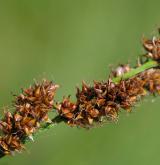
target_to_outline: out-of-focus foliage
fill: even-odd
[[[150,36],[154,35],[156,30],[160,24],[160,17],[159,10],[160,2],[155,0],[121,0],[119,1],[113,0],[16,0],[0,0],[0,73],[1,77],[0,86],[1,99],[0,104],[1,107],[11,104],[12,98],[10,92],[18,93],[21,87],[27,87],[33,82],[33,78],[37,80],[46,77],[62,85],[56,97],[57,101],[61,99],[63,95],[71,94],[74,101],[75,85],[81,85],[81,80],[85,80],[91,84],[93,79],[100,80],[108,78],[110,64],[115,65],[135,60],[143,51],[140,41],[143,35]],[[106,124],[102,127],[93,129],[89,131],[83,129],[71,128],[63,124],[57,125],[52,129],[40,135],[36,142],[27,144],[27,151],[12,157],[6,157],[0,160],[0,164],[5,165],[26,165],[30,164],[45,165],[57,164],[60,165],[96,165],[101,164],[120,165],[128,164],[132,165],[139,164],[143,165],[158,164],[160,161],[159,152],[160,154],[160,137],[159,128],[160,123],[159,98],[154,98],[154,103],[151,102],[152,98],[145,100],[137,106],[131,114],[122,113],[118,123],[112,124]]]

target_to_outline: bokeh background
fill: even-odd
[[[45,77],[55,81],[61,85],[56,97],[57,101],[61,99],[63,95],[71,94],[74,101],[75,97],[75,85],[80,86],[83,79],[90,83],[94,80],[102,80],[107,78],[110,70],[109,65],[116,66],[117,64],[135,61],[138,55],[144,53],[141,44],[142,36],[151,36],[155,34],[158,27],[160,27],[160,1],[158,0],[96,0],[0,0],[0,95],[0,108],[11,104],[12,98],[11,93],[19,93],[21,87],[27,87],[34,82],[34,79],[38,80]],[[0,165],[35,165],[49,165],[53,164],[62,165],[122,165],[126,164],[135,165],[147,165],[160,163],[160,122],[159,118],[160,114],[159,108],[160,104],[160,99],[151,97],[138,104],[131,114],[122,113],[118,123],[112,124],[106,124],[101,127],[92,129],[88,131],[83,129],[71,128],[63,124],[57,125],[52,129],[42,134],[32,143],[27,144],[27,151],[21,154],[17,154],[13,157],[6,157],[0,160]]]

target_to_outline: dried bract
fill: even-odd
[[[143,45],[146,51],[147,51],[146,56],[155,60],[158,60],[159,62],[160,58],[160,38],[153,37],[153,39],[143,39]]]

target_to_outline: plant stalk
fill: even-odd
[[[138,67],[134,69],[133,69],[130,71],[126,73],[125,73],[121,76],[116,77],[111,80],[115,83],[119,83],[121,80],[125,80],[133,77],[138,74],[147,70],[151,68],[158,67],[159,65],[159,63],[155,61],[151,60]]]

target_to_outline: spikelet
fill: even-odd
[[[146,56],[153,59],[154,60],[158,60],[159,62],[160,58],[160,38],[153,37],[153,39],[143,39],[143,46],[147,52],[145,55]]]
[[[135,104],[139,100],[148,93],[156,94],[156,93],[160,94],[160,69],[150,69],[146,71],[139,74],[134,77],[127,80],[122,80],[117,84],[110,79],[106,82],[94,82],[94,86],[92,87],[83,82],[82,85],[82,90],[78,89],[76,95],[77,99],[76,103],[71,102],[69,97],[63,99],[63,101],[56,106],[59,114],[65,122],[72,126],[78,126],[87,128],[91,126],[95,123],[100,123],[104,118],[110,121],[117,121],[120,110],[121,108],[127,111],[131,111]]]
[[[131,71],[132,68],[131,68],[129,64],[120,64],[116,69],[112,70],[112,74],[110,74],[114,77],[122,76],[124,74],[130,71]]]
[[[142,73],[141,74],[141,79],[145,82],[144,86],[150,93],[155,95],[156,94],[160,94],[160,69],[149,69],[149,70]]]
[[[53,84],[51,81],[44,80],[42,83],[35,84],[29,88],[22,91],[22,92],[23,93],[16,97],[14,102],[16,110],[13,114],[9,111],[5,111],[5,117],[1,120],[0,121],[0,129],[2,133],[2,135],[0,138],[0,155],[12,154],[15,150],[20,152],[25,147],[23,145],[24,139],[28,137],[32,139],[32,134],[36,132],[40,126],[41,122],[51,122],[51,121],[48,116],[48,112],[52,110],[53,106],[53,101],[56,89],[58,88],[58,85]]]
[[[87,128],[95,122],[101,122],[102,118],[103,117],[107,118],[107,120],[113,121],[117,120],[119,111],[120,111],[120,108],[127,109],[125,110],[130,111],[131,108],[140,97],[145,95],[145,91],[143,87],[144,83],[140,78],[136,77],[126,81],[122,81],[118,84],[113,83],[110,79],[106,82],[94,82],[94,86],[92,87],[89,86],[84,83],[82,85],[82,90],[78,89],[77,92],[77,101],[75,104],[70,102],[69,98],[65,98],[61,104],[57,106],[58,111],[62,117],[66,119],[68,124],[74,126],[74,125],[78,126],[87,127]]]

